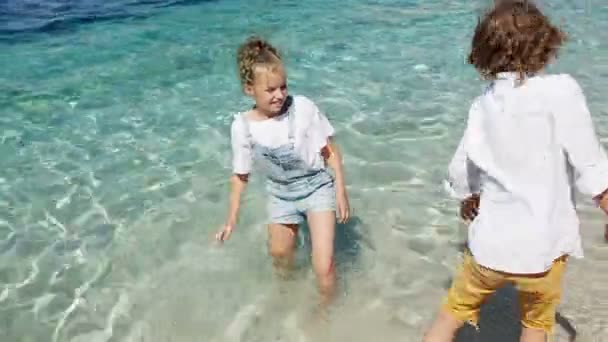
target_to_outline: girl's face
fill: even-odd
[[[280,114],[288,95],[287,86],[286,74],[282,65],[278,65],[273,67],[267,66],[259,66],[254,69],[254,82],[245,86],[245,93],[253,98],[256,105],[256,109],[263,115],[271,117]]]

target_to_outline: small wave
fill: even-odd
[[[27,2],[21,1],[0,3],[0,21],[5,23],[0,29],[0,42],[11,43],[30,40],[42,34],[59,34],[73,31],[82,25],[99,22],[131,20],[138,20],[147,18],[153,14],[155,10],[169,7],[197,5],[201,3],[210,2],[215,0],[145,0],[137,1],[121,0],[105,1],[101,0],[86,2],[71,0],[57,0],[53,1]]]

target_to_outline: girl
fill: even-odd
[[[334,252],[336,209],[341,223],[349,219],[349,207],[343,173],[340,150],[332,138],[335,130],[313,102],[304,96],[288,96],[286,73],[279,51],[268,42],[252,36],[239,47],[237,58],[240,80],[245,94],[255,101],[253,108],[236,116],[231,128],[231,137],[233,157],[233,171],[228,215],[225,225],[216,235],[218,241],[228,240],[237,222],[241,196],[247,184],[253,165],[266,176],[269,223],[268,228],[269,252],[277,269],[286,269],[293,263],[298,227],[306,218],[310,229],[312,248],[312,261],[323,303],[327,303],[331,299],[335,289]],[[326,170],[327,165],[333,169],[335,178]]]

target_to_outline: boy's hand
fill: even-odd
[[[607,215],[608,213],[608,198],[607,191],[606,191],[600,195],[596,198],[597,204]]]
[[[474,194],[461,202],[460,213],[461,218],[467,221],[471,221],[478,215],[480,196],[479,194]]]
[[[608,195],[607,197],[608,190],[607,190],[595,198],[595,200],[598,206],[607,214],[608,214]],[[607,243],[608,241],[608,225],[607,223],[604,227],[604,238]]]

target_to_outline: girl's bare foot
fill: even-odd
[[[330,336],[330,330],[329,313],[327,307],[320,306],[316,306],[311,310],[310,310],[306,316],[303,326],[303,330],[309,341],[320,342],[327,342],[331,341]]]

